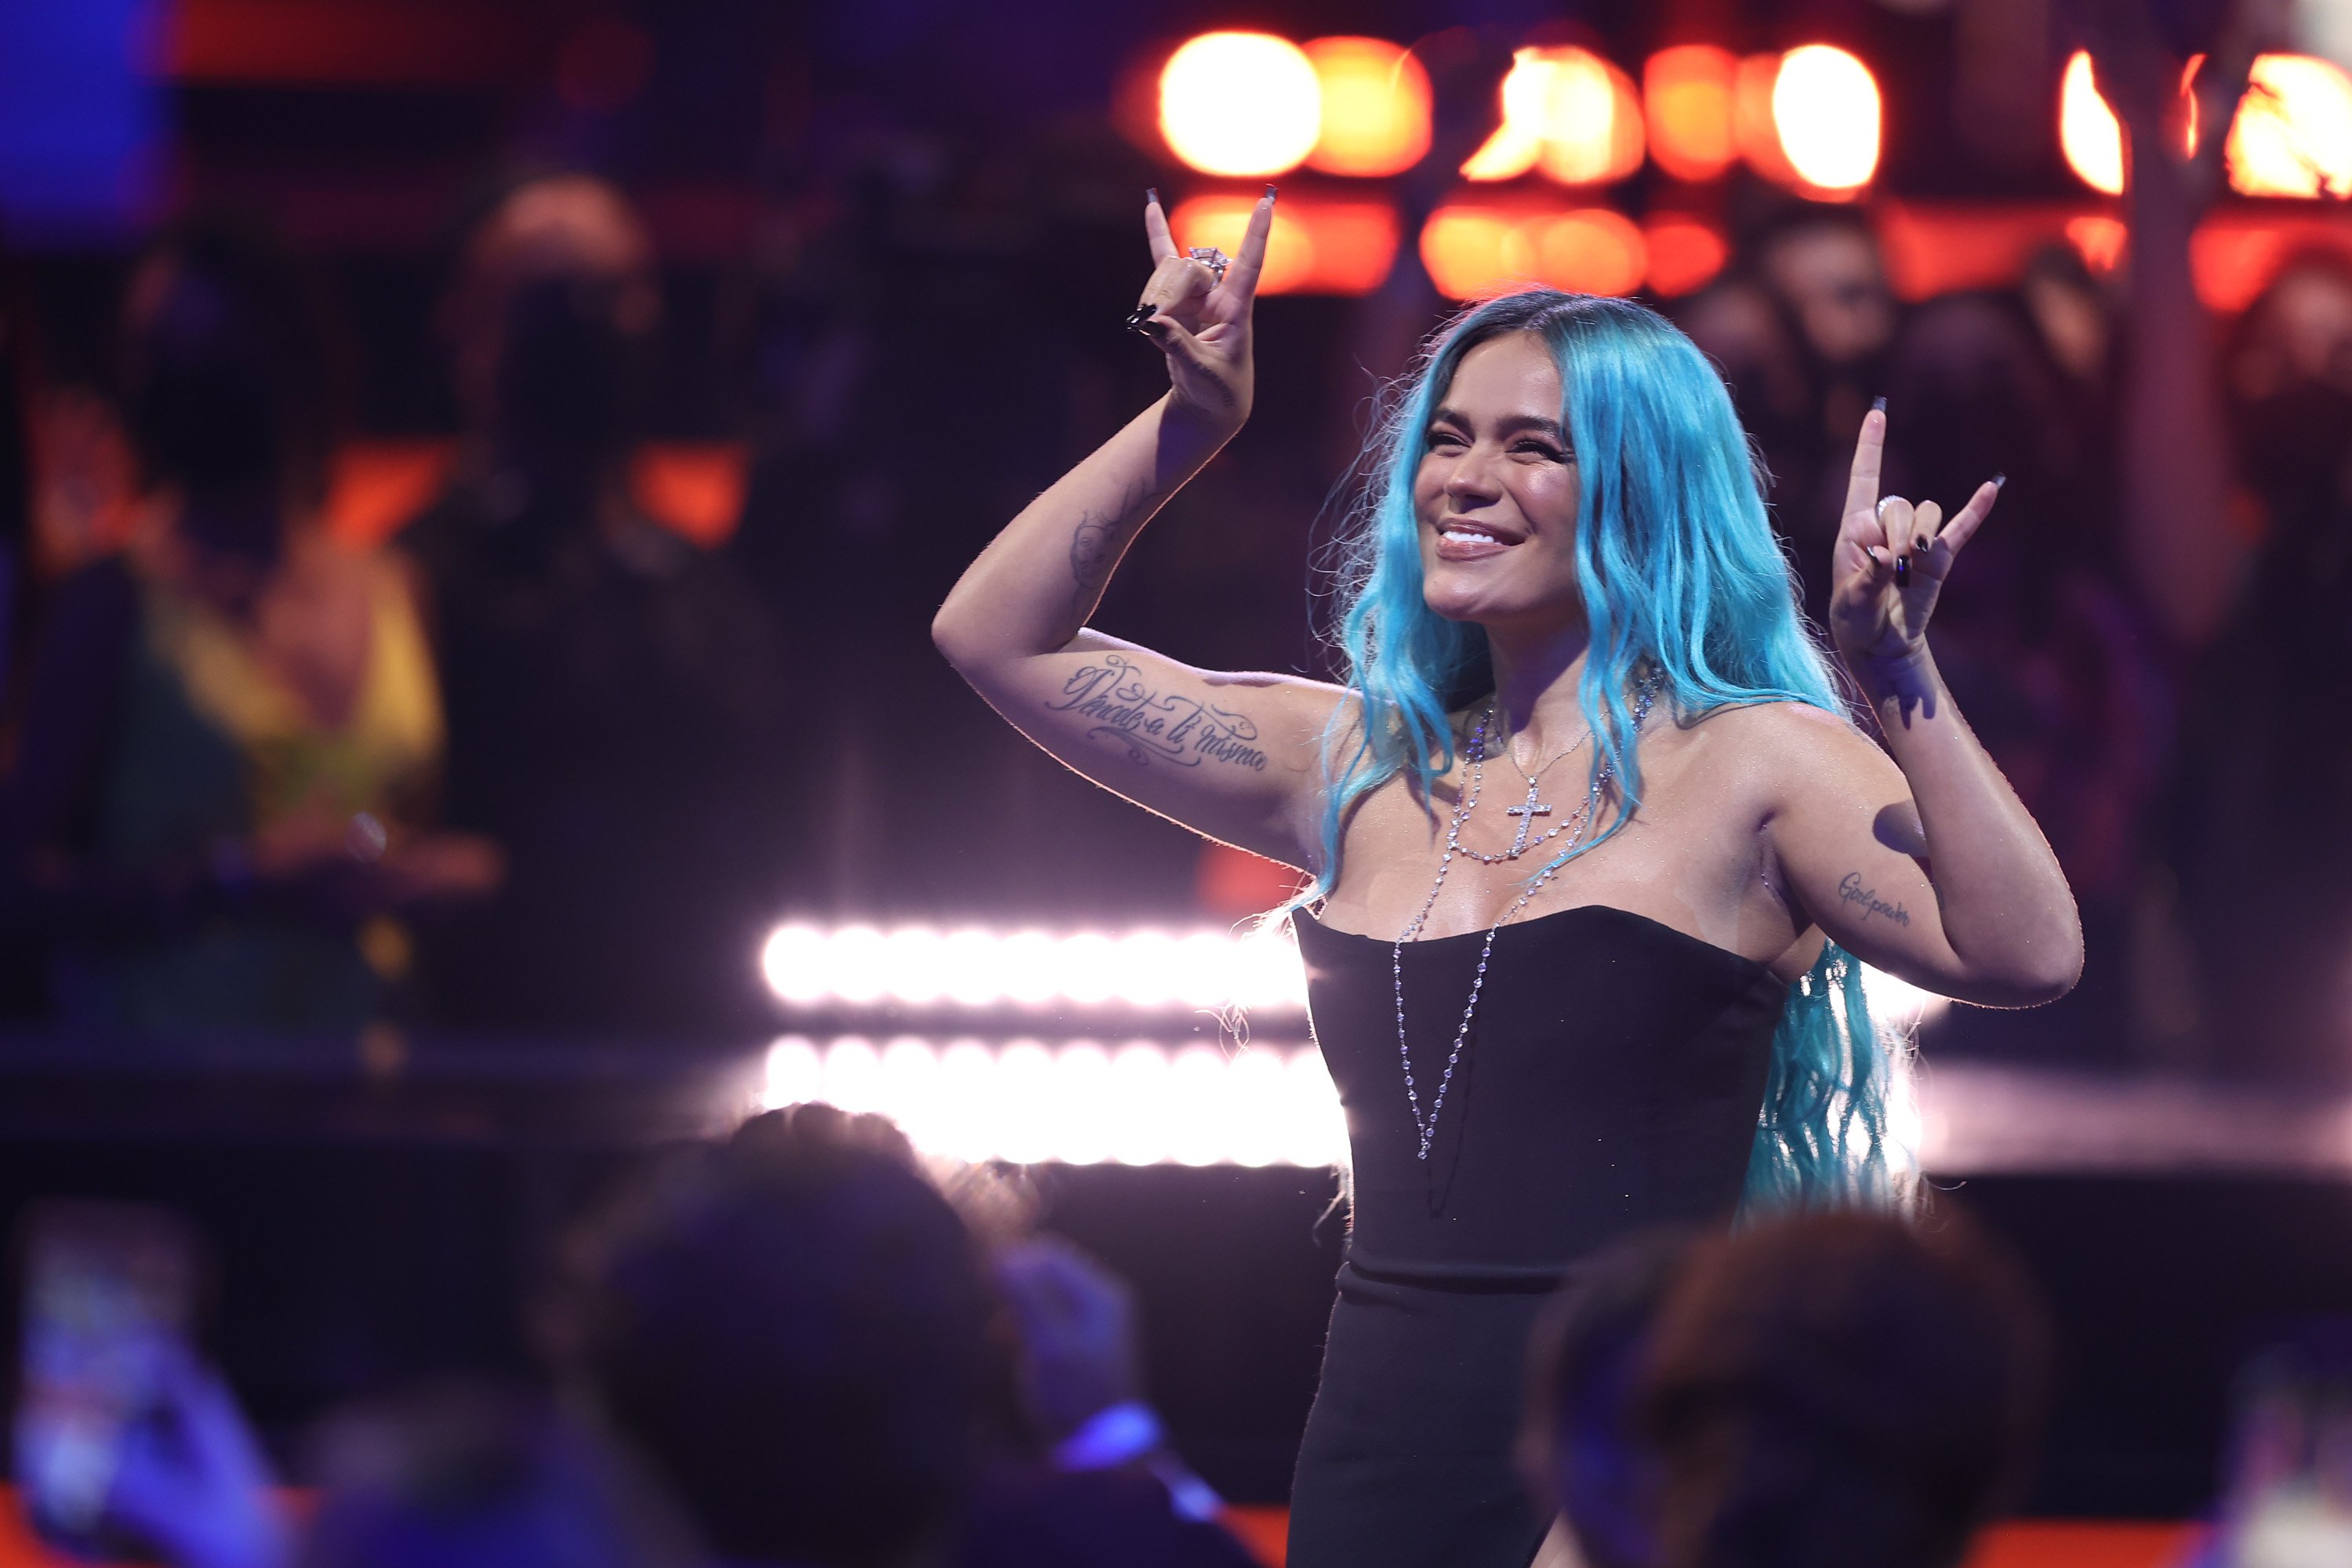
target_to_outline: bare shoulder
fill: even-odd
[[[1894,766],[1879,745],[1844,713],[1790,700],[1720,707],[1686,722],[1682,728],[1723,755],[1723,760],[1777,795],[1829,774],[1845,777]]]

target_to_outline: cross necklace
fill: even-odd
[[[1541,799],[1540,778],[1550,768],[1583,746],[1592,734],[1589,727],[1570,746],[1529,774],[1519,769],[1528,781],[1528,792],[1524,803],[1507,808],[1506,815],[1518,819],[1511,847],[1498,854],[1487,854],[1464,847],[1462,853],[1490,866],[1521,858],[1530,848],[1540,847],[1590,816],[1590,807],[1577,818],[1555,823],[1539,835],[1533,835],[1536,816],[1551,816],[1554,807]],[[1485,760],[1487,731],[1495,717],[1495,709],[1490,707],[1474,742],[1475,763]],[[1516,759],[1510,756],[1507,741],[1500,746],[1501,753],[1517,768]]]

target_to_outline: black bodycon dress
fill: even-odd
[[[1597,1250],[1645,1226],[1727,1222],[1742,1192],[1785,987],[1765,966],[1645,918],[1607,906],[1582,906],[1506,926],[1497,934],[1473,1032],[1459,1058],[1428,1161],[1421,1161],[1399,1058],[1390,942],[1331,930],[1301,910],[1295,922],[1307,970],[1314,1031],[1345,1108],[1352,1153],[1353,1214],[1321,1375],[1294,1481],[1288,1568],[1527,1568],[1549,1527],[1527,1499],[1513,1465],[1528,1334],[1546,1297]],[[1424,1115],[1468,996],[1484,932],[1408,942],[1402,960],[1409,1044]]]

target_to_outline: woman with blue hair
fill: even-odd
[[[1155,196],[1145,212],[1156,267],[1133,321],[1166,353],[1172,390],[1018,515],[965,574],[934,622],[939,647],[999,711],[1067,766],[1201,833],[1305,870],[1312,883],[1291,913],[1307,969],[1314,1030],[1348,1111],[1354,1210],[1319,1388],[1295,1479],[1292,1568],[1523,1568],[1547,1530],[1515,1483],[1511,1451],[1527,1334],[1546,1295],[1604,1247],[1647,1226],[1726,1223],[1770,1206],[1904,1202],[1906,1163],[1889,1134],[1901,1047],[1870,1022],[1860,963],[1962,1001],[2023,1007],[2063,994],[2083,959],[2074,899],[2039,830],[1956,710],[1923,636],[1942,584],[1999,493],[1990,480],[1948,521],[1937,505],[1877,494],[1885,410],[1864,419],[1834,560],[1830,632],[1885,747],[1856,727],[1803,620],[1727,395],[1703,356],[1664,320],[1633,303],[1535,289],[1479,304],[1440,332],[1381,424],[1339,573],[1337,632],[1345,683],[1198,670],[1086,626],[1113,567],[1143,522],[1238,429],[1251,407],[1251,310],[1276,199],[1270,186],[1234,260],[1178,250]]]

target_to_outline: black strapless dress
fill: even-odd
[[[1395,1029],[1391,942],[1330,930],[1302,910],[1294,921],[1307,969],[1313,1029],[1346,1110],[1352,1153],[1354,1207],[1320,1382],[1297,1465],[1290,1520],[1288,1568],[1527,1568],[1549,1528],[1527,1499],[1513,1463],[1528,1335],[1545,1298],[1596,1251],[1645,1226],[1727,1222],[1741,1194],[1786,987],[1763,965],[1636,914],[1596,904],[1505,926],[1425,1163],[1408,1106]],[[1408,1040],[1425,1115],[1469,993],[1484,932],[1407,943],[1402,961]]]

